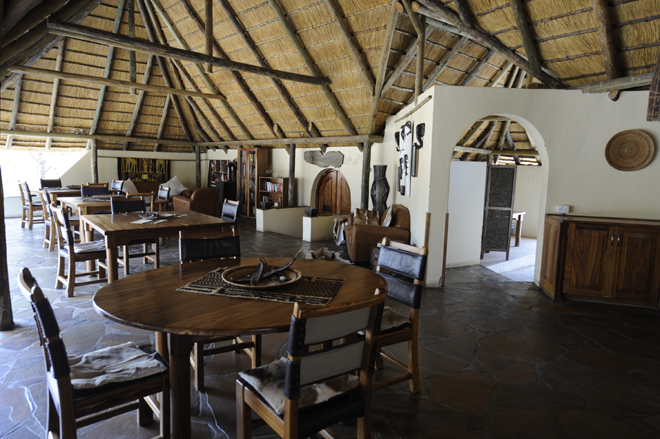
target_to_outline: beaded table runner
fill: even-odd
[[[326,278],[303,276],[297,282],[279,287],[264,289],[257,289],[243,288],[229,284],[222,279],[222,274],[227,267],[212,271],[206,274],[199,279],[177,289],[177,291],[249,299],[255,299],[289,303],[304,302],[309,305],[325,305],[333,299],[340,289],[343,283],[343,279]]]

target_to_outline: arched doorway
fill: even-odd
[[[319,210],[319,215],[348,214],[351,212],[351,197],[349,184],[341,172],[334,169],[322,171],[317,180],[315,195],[316,201],[315,205]]]

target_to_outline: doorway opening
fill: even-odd
[[[348,182],[341,172],[335,169],[327,169],[320,172],[317,176],[312,187],[311,201],[311,205],[319,209],[319,215],[351,214],[351,199],[350,188]]]
[[[497,273],[516,281],[534,282],[537,235],[543,231],[537,230],[538,226],[543,175],[540,159],[533,140],[522,125],[509,117],[492,115],[476,121],[466,129],[457,143],[452,156],[449,191],[449,224],[447,260],[447,267],[454,267],[479,264]],[[487,178],[490,169],[503,166],[515,167],[516,174],[509,191],[512,200],[503,217],[499,206],[489,225],[489,230],[484,232],[487,217],[494,209],[486,204]],[[492,231],[493,219],[501,220],[497,225],[504,236],[504,245],[500,251],[485,251],[481,259],[482,243]],[[500,189],[489,186],[489,195]],[[520,235],[515,235],[520,224]],[[507,236],[510,244],[506,246]]]

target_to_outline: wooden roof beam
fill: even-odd
[[[526,55],[533,74],[537,77],[539,77],[543,74],[537,48],[532,35],[530,28],[528,24],[529,20],[523,4],[523,0],[509,0],[516,22],[520,36],[522,40]]]
[[[168,94],[165,101],[157,133],[157,139],[161,139],[164,129],[170,104],[172,99],[172,96]],[[154,152],[158,152],[159,150],[160,143],[154,143]]]
[[[47,137],[83,140],[98,140],[120,144],[127,140],[134,143],[158,143],[172,145],[183,145],[193,147],[199,142],[173,139],[160,139],[136,137],[128,137],[117,135],[107,135],[103,134],[99,135],[77,134],[71,133],[52,133],[14,130],[0,129],[0,135],[14,136],[19,137],[48,138]]]
[[[411,42],[408,46],[404,55],[399,61],[394,70],[389,76],[382,88],[381,97],[388,91],[405,70],[415,56],[417,52],[418,45],[417,40]],[[427,25],[425,31],[425,39],[429,36],[433,30],[433,27]]]
[[[310,72],[316,77],[321,76],[313,60],[297,35],[279,4],[277,0],[268,0],[271,7],[277,16],[280,23],[283,27],[305,63]],[[357,133],[352,123],[342,108],[340,104],[328,85],[324,83],[321,88],[328,101],[345,128],[349,135],[356,135]]]
[[[262,119],[269,130],[274,134],[280,137],[274,129],[274,123],[252,91],[249,88],[245,82],[240,72],[234,70],[230,70],[230,73]],[[180,3],[201,32],[205,33],[210,26],[206,26],[203,24],[190,4],[188,0],[180,0]],[[219,58],[227,58],[226,54],[215,40],[216,39],[212,39],[211,44],[211,48]]]
[[[54,125],[54,117],[59,89],[60,78],[55,78],[53,83],[53,87],[51,97],[51,102],[49,110],[48,125],[47,131],[52,133]],[[61,71],[62,67],[63,57],[65,45],[64,38],[58,43],[58,54],[56,60],[56,71]],[[51,148],[52,138],[47,138],[46,141],[45,147],[47,150]]]
[[[423,90],[425,91],[429,89],[434,83],[437,78],[448,64],[458,54],[462,48],[468,41],[468,37],[462,37],[454,46],[450,52],[446,54],[443,58],[430,74],[424,86]]]
[[[417,50],[416,53],[416,64],[415,87],[414,100],[416,101],[421,93],[423,92],[424,72],[424,65],[425,43],[426,38],[425,29],[425,21],[424,16],[422,16],[413,11],[409,0],[402,0],[404,6],[410,20],[417,34],[416,43]],[[399,8],[397,2],[397,11],[402,12]]]
[[[541,81],[555,88],[566,88],[566,86],[562,81],[543,71],[535,75],[529,62],[494,37],[477,28],[469,28],[460,20],[459,15],[442,4],[429,0],[417,0],[413,5],[413,9],[417,8],[417,12],[432,18],[442,21],[446,21],[459,29],[471,39],[503,56],[508,61],[517,65],[532,74]]]
[[[375,81],[366,62],[364,55],[360,51],[359,46],[351,31],[350,26],[344,15],[340,5],[337,0],[325,0],[328,9],[337,25],[341,35],[348,48],[353,59],[360,69],[361,74],[365,83],[369,89],[371,95],[373,96],[375,85]]]
[[[227,141],[219,142],[201,142],[198,144],[205,146],[229,146],[252,145],[284,145],[293,144],[298,145],[303,144],[318,145],[322,143],[333,144],[350,144],[353,146],[360,143],[370,142],[373,143],[383,143],[383,136],[362,134],[363,135],[345,136],[335,136],[319,138],[309,138],[305,137],[301,138],[264,139]]]
[[[140,90],[134,108],[129,126],[127,130],[126,136],[131,136],[136,124],[144,98],[146,94],[146,90]],[[143,77],[142,83],[144,84],[148,83],[152,68],[155,56],[151,54],[148,59]],[[127,141],[121,146],[124,151],[128,150],[128,146],[129,142]]]
[[[326,86],[330,81],[326,78],[315,77],[270,69],[266,69],[256,66],[213,57],[209,57],[201,53],[178,49],[140,39],[128,37],[84,26],[56,21],[50,21],[48,25],[48,30],[51,34],[64,36],[91,42],[123,48],[129,50],[135,50],[154,55],[198,63],[208,62],[217,67],[251,73],[257,75],[268,76],[290,81],[322,86]]]
[[[508,129],[505,133],[506,140],[509,147],[512,151],[516,150],[515,144],[512,138],[511,134],[509,130]],[[519,155],[515,154],[513,156],[514,161],[516,165],[520,165]]]
[[[9,130],[14,130],[17,122],[17,117],[18,111],[20,104],[20,97],[22,88],[23,76],[22,74],[15,84],[14,97],[9,127]],[[13,136],[8,135],[6,140],[5,147],[8,149],[12,147]]]
[[[367,134],[374,134],[379,105],[383,87],[385,74],[387,69],[387,63],[389,58],[392,41],[396,26],[397,17],[398,13],[396,8],[397,0],[392,0],[384,39],[379,64],[375,91],[370,111],[367,130]]]
[[[14,25],[9,24],[6,29],[4,26],[0,34],[1,44],[3,48],[48,18],[52,14],[56,12],[70,1],[68,0],[52,0],[48,1],[34,0],[29,1],[23,0],[13,2],[14,5],[29,6],[31,3],[35,5]],[[7,17],[2,21],[12,21],[11,17]]]
[[[488,62],[495,53],[489,49],[479,62],[472,70],[463,80],[459,85],[462,86],[467,86],[470,81],[476,77],[479,72]]]
[[[573,89],[577,89],[582,90],[583,93],[600,93],[618,90],[622,90],[640,87],[647,87],[651,85],[653,76],[653,72],[632,76],[623,77],[615,79],[573,87]]]
[[[226,0],[218,0],[218,4],[222,7],[229,21],[232,23],[238,34],[244,41],[259,65],[264,68],[269,67],[265,60],[257,48],[254,42],[247,33],[242,25],[238,20],[232,8]],[[287,90],[283,86],[279,80],[275,78],[270,78],[273,84],[306,133],[311,137],[322,137],[317,128],[310,122],[309,122],[295,104]],[[328,144],[320,144],[321,151],[325,152]]]
[[[504,148],[503,147],[506,137],[506,133],[509,129],[512,121],[508,120],[504,122],[498,142],[496,147],[495,150],[500,151]],[[499,155],[495,155],[493,158],[493,163],[496,165],[499,159]]]
[[[519,151],[503,150],[498,152],[498,154],[504,156],[512,156],[516,155],[522,157],[530,157],[535,158],[539,156],[539,152],[531,150]],[[493,151],[489,149],[473,148],[472,147],[456,146],[454,148],[454,152],[460,152],[472,154],[493,154]]]
[[[464,0],[452,0],[456,8],[462,23],[469,28],[474,28],[474,24],[472,20],[471,13],[469,7]]]
[[[593,0],[593,4],[594,16],[602,48],[602,54],[606,75],[608,80],[618,79],[621,76],[619,66],[617,62],[617,52],[615,42],[615,32],[612,17],[610,13],[607,0]],[[613,90],[608,92],[609,99],[617,100],[619,95],[619,90]]]

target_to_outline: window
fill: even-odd
[[[16,197],[20,196],[18,185],[18,181],[27,181],[31,190],[37,190],[40,186],[40,179],[45,178],[55,179],[60,178],[76,163],[84,156],[87,151],[83,150],[80,152],[49,152],[45,151],[41,152],[13,151],[0,151],[0,170],[2,173],[3,192],[5,197]]]

